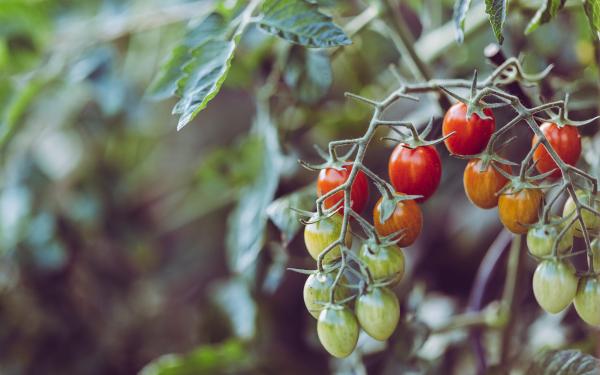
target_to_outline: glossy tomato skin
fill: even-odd
[[[405,258],[402,249],[396,245],[382,246],[370,246],[366,243],[361,246],[358,256],[369,270],[373,279],[376,283],[381,282],[392,281],[390,286],[397,285],[401,280],[405,271]]]
[[[489,209],[497,206],[499,197],[496,194],[508,183],[508,179],[498,172],[490,162],[485,169],[482,169],[483,163],[480,159],[473,159],[468,162],[463,175],[463,183],[466,194],[469,200],[476,206],[485,209]],[[496,163],[495,165],[509,174],[512,172],[510,166],[503,164]]]
[[[395,148],[390,156],[388,164],[388,171],[391,182],[397,192],[401,192],[410,195],[423,195],[417,202],[422,202],[428,199],[436,190],[439,185],[442,173],[441,161],[439,153],[434,146],[420,146],[413,149],[408,148],[405,144],[398,144]]]
[[[590,277],[585,277],[579,280],[579,283],[577,293],[574,299],[574,306],[579,316],[587,323],[593,326],[600,326],[600,279],[597,277],[588,276]]]
[[[557,260],[544,260],[538,266],[535,271],[533,279],[533,289],[535,297],[540,306],[547,312],[555,314],[563,310],[570,305],[576,295],[578,283],[574,268],[570,263]]]
[[[460,102],[449,108],[444,117],[442,128],[443,135],[446,136],[453,132],[456,132],[444,141],[449,152],[459,155],[473,155],[482,152],[485,148],[495,130],[495,119],[492,111],[486,107],[483,112],[490,118],[484,119],[480,118],[477,114],[473,114],[467,121],[467,104]]]
[[[342,169],[338,170],[333,168],[326,168],[321,170],[318,176],[317,185],[317,195],[321,196],[342,184],[346,181],[352,169],[352,165],[344,165]],[[362,171],[358,171],[357,175],[351,187],[351,208],[355,211],[359,213],[363,211],[368,200],[369,192],[368,181],[366,176]],[[344,191],[339,191],[324,201],[325,208],[329,208],[334,206],[340,201],[344,199]],[[337,213],[343,214],[343,206]]]
[[[351,310],[346,307],[337,305],[327,307],[321,311],[318,320],[317,327],[317,331],[319,339],[324,348],[332,355],[338,358],[343,358],[349,356],[356,346],[360,329],[359,324],[355,315]]]
[[[600,230],[600,218],[588,210],[584,209],[582,211],[582,217],[587,230],[593,234]],[[600,210],[600,203],[597,202],[598,197],[592,198],[592,193],[584,190],[577,190],[576,195],[579,201],[597,210]],[[575,210],[576,212],[576,206],[574,201],[570,195],[565,204],[563,210],[563,218],[570,217]],[[581,225],[578,220],[572,225],[573,233],[576,237],[583,237],[583,233]]]
[[[317,272],[308,276],[303,289],[303,296],[306,308],[315,319],[318,319],[320,313],[329,301],[330,292],[336,276],[336,272],[331,272],[327,273],[323,272]],[[343,275],[335,290],[334,296],[336,301],[343,300],[351,295],[351,291],[345,286],[349,283]]]
[[[554,123],[545,122],[540,127],[540,129],[548,140],[550,144],[562,161],[570,165],[575,165],[579,159],[581,152],[581,138],[578,130],[576,127],[568,125],[561,127]],[[556,169],[551,175],[552,178],[557,178],[561,176],[561,171],[557,169],[558,167],[548,152],[544,145],[540,145],[534,152],[533,159],[536,163],[537,170],[541,173],[545,173],[550,171]],[[535,134],[532,140],[532,146],[539,140]]]
[[[381,223],[381,205],[384,198],[380,198],[374,208],[373,215],[374,225],[378,234],[383,236],[387,236],[404,229],[401,239],[397,242],[398,246],[404,247],[412,245],[420,233],[422,228],[422,213],[420,208],[414,200],[407,200],[398,202],[392,215],[385,222]]]
[[[564,222],[559,224],[553,224],[549,223],[545,225],[532,227],[528,230],[526,239],[528,247],[532,255],[539,257],[543,257],[551,255],[554,244],[560,233],[568,222]],[[567,230],[559,242],[557,248],[558,254],[562,254],[568,251],[573,245],[573,230]],[[553,219],[558,221],[558,218]]]
[[[390,337],[396,328],[400,317],[399,301],[395,294],[387,288],[376,287],[370,290],[358,297],[355,308],[357,318],[360,325],[367,334],[377,340],[384,341]]]
[[[304,238],[306,247],[310,255],[316,260],[317,260],[320,253],[329,245],[337,240],[341,233],[343,218],[339,215],[334,215],[306,225],[304,232]],[[327,254],[324,259],[327,264],[341,257],[340,251],[340,247],[337,246]],[[346,231],[345,243],[347,247],[351,247],[352,241],[352,237],[350,231]]]
[[[498,202],[498,209],[500,220],[507,229],[516,234],[526,234],[529,228],[526,225],[538,222],[539,212],[543,198],[543,193],[538,189],[529,189],[525,188],[515,192],[510,189],[501,195]]]

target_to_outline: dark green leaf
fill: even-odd
[[[585,13],[588,19],[589,24],[593,32],[596,33],[597,38],[600,40],[600,0],[584,0],[583,3]]]
[[[300,216],[290,208],[296,208],[306,210],[310,210],[314,204],[316,197],[314,185],[310,185],[292,193],[279,198],[271,203],[266,210],[267,215],[282,233],[282,239],[285,245],[290,242],[302,227],[302,225],[299,220]]]
[[[330,60],[327,54],[323,53],[323,51],[311,50],[300,47],[292,48],[284,73],[284,80],[288,86],[292,89],[294,94],[303,102],[310,104],[314,103],[323,98],[327,93],[332,83],[332,74]]]
[[[485,0],[486,9],[489,19],[491,25],[494,33],[499,43],[502,44],[504,39],[502,33],[504,23],[506,19],[507,5],[507,0]]]
[[[526,374],[529,375],[597,375],[600,371],[600,361],[592,356],[580,352],[576,350],[566,350],[562,351],[551,351],[540,353],[531,365]]]
[[[264,30],[276,35],[290,42],[302,45],[308,47],[313,47],[324,48],[351,44],[351,41],[341,29],[332,22],[331,17],[319,12],[318,5],[309,3],[303,0],[266,0],[263,6],[263,13],[258,25]]]
[[[456,0],[454,6],[453,19],[455,27],[457,42],[462,43],[464,39],[464,25],[467,12],[470,6],[471,0]]]
[[[529,34],[538,28],[542,24],[546,23],[552,19],[564,6],[566,0],[544,0],[534,16],[531,20],[526,29],[524,34]]]

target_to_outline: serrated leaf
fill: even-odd
[[[529,34],[538,28],[542,24],[546,23],[552,19],[564,6],[566,0],[544,0],[534,16],[529,23],[525,31],[525,34]]]
[[[600,41],[600,0],[584,0],[583,3],[584,10],[588,20],[590,26],[592,30]]]
[[[314,204],[316,197],[316,193],[313,184],[279,198],[274,201],[267,207],[266,212],[270,219],[281,232],[284,244],[289,243],[300,230],[302,226],[299,215],[291,209],[294,208],[305,210],[310,210]]]
[[[464,37],[464,25],[466,17],[466,14],[470,6],[471,0],[456,0],[453,11],[453,18],[456,34],[456,38],[459,43],[463,43]]]
[[[327,54],[322,51],[307,49],[297,46],[291,50],[283,75],[284,80],[287,86],[291,88],[294,95],[301,101],[305,103],[312,104],[323,98],[327,93],[332,83],[333,79],[330,60]]]
[[[506,19],[507,9],[507,0],[485,0],[486,14],[487,14],[494,33],[499,43],[502,44],[504,38],[502,34],[504,23]]]
[[[600,371],[600,361],[592,356],[580,352],[576,350],[566,350],[562,351],[550,351],[542,353],[536,358],[527,371],[526,375],[597,375]]]
[[[278,36],[290,42],[308,47],[319,48],[324,48],[351,44],[351,40],[346,35],[343,30],[333,23],[330,17],[322,13],[318,9],[318,5],[310,3],[304,0],[266,0],[262,8],[263,13],[258,23],[263,30]]]

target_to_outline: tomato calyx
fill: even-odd
[[[330,153],[326,152],[317,145],[315,143],[314,147],[317,152],[324,162],[320,164],[312,164],[307,162],[300,159],[298,161],[303,167],[311,171],[319,171],[323,169],[331,168],[340,171],[344,169],[344,166],[353,165],[352,161],[348,160],[355,150],[356,150],[357,144],[353,144],[350,148],[346,153],[342,155],[338,155],[335,149],[330,150]]]
[[[412,122],[379,121],[379,124],[389,125],[392,131],[402,137],[399,139],[388,137],[382,137],[381,140],[386,140],[402,144],[405,147],[412,150],[419,147],[434,146],[442,142],[454,134],[454,132],[440,138],[433,140],[426,140],[426,138],[431,132],[433,124],[433,118],[430,118],[424,130],[420,134],[417,130],[415,126]],[[408,135],[402,132],[398,128],[404,128],[410,129],[410,134]]]
[[[570,94],[566,92],[562,107],[560,106],[557,114],[553,113],[552,110],[548,109],[545,112],[548,114],[549,118],[544,118],[540,116],[534,116],[535,119],[542,122],[550,122],[555,124],[559,128],[567,126],[578,127],[582,126],[587,125],[599,119],[600,119],[600,115],[590,119],[579,121],[573,120],[569,118],[568,105]]]
[[[390,196],[383,195],[380,207],[380,215],[379,220],[381,225],[384,223],[391,217],[395,210],[398,203],[405,201],[418,199],[422,197],[421,195],[407,195],[399,193],[394,193]],[[387,238],[392,238],[399,235],[403,231],[399,231],[391,234],[385,237]]]

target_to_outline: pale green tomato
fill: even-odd
[[[370,248],[368,244],[363,244],[360,249],[358,256],[368,268],[375,282],[379,282],[392,280],[391,287],[399,283],[403,276],[405,271],[405,260],[403,252],[401,248],[395,245],[387,246],[378,246]]]
[[[591,245],[593,257],[593,261],[594,269],[596,272],[600,272],[600,239],[597,238],[592,241]]]
[[[339,358],[343,358],[349,356],[355,348],[358,340],[359,332],[359,325],[355,315],[351,310],[344,306],[338,305],[329,306],[322,310],[319,316],[317,326],[317,331],[319,339],[324,348],[332,355]]]
[[[400,316],[399,302],[395,294],[389,288],[376,287],[359,296],[356,302],[355,309],[356,315],[361,326],[365,332],[375,339],[383,341],[388,339],[394,331],[398,323]]]
[[[341,231],[343,218],[339,215],[335,214],[327,218],[324,218],[314,223],[306,225],[304,235],[305,244],[310,255],[316,260],[322,251],[339,238]],[[325,263],[330,263],[341,257],[340,251],[340,247],[337,246],[327,254],[324,259]],[[345,241],[346,246],[350,247],[352,243],[352,238],[349,230],[347,231]]]
[[[588,210],[584,209],[583,208],[582,213],[583,220],[588,231],[593,232],[597,232],[600,228],[600,218]],[[579,201],[597,210],[600,210],[600,204],[596,201],[597,197],[592,198],[590,192],[583,190],[577,190],[576,195]],[[570,196],[566,202],[563,209],[563,217],[569,216],[576,210],[576,206],[572,198]],[[575,222],[572,227],[574,235],[577,237],[583,237],[581,226],[579,222]]]
[[[527,246],[532,254],[538,257],[543,257],[551,255],[553,246],[561,230],[569,223],[565,222],[560,224],[547,224],[540,226],[531,227],[528,231],[527,236]],[[568,229],[559,242],[558,247],[558,253],[561,254],[571,249],[573,242],[573,231]]]
[[[323,309],[325,304],[329,302],[330,291],[338,271],[329,273],[317,272],[309,275],[304,285],[303,294],[305,305],[310,314],[316,319],[318,319],[320,313]],[[335,301],[340,301],[350,296],[351,292],[348,288],[344,286],[348,283],[346,278],[343,275],[335,290]]]
[[[587,323],[593,326],[600,326],[600,280],[596,277],[583,277],[579,282],[577,293],[574,299],[574,306],[579,316]]]
[[[533,278],[533,289],[535,297],[540,306],[546,311],[550,313],[557,313],[569,306],[576,294],[578,281],[572,264],[556,260],[544,260],[538,266],[535,271]]]

